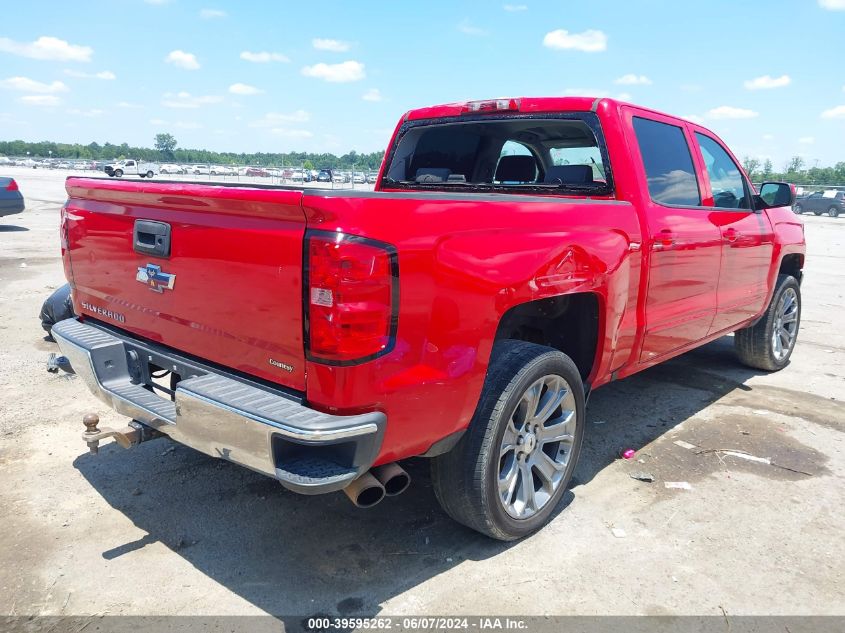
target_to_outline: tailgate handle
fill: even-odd
[[[134,224],[133,239],[134,251],[141,254],[163,257],[169,257],[170,253],[171,229],[170,225],[162,222],[143,220],[136,220]]]

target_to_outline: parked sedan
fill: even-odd
[[[249,176],[262,177],[266,177],[270,175],[265,169],[258,167],[248,167],[245,171],[244,175]]]
[[[806,211],[811,211],[817,216],[827,213],[831,217],[838,217],[841,213],[845,213],[845,192],[829,190],[824,192],[815,192],[806,197],[797,199],[793,207],[795,214],[801,214]]]
[[[13,178],[0,176],[0,218],[5,216],[23,212],[25,208],[24,200],[16,182]]]
[[[316,177],[316,182],[332,182],[333,179],[332,170],[328,169],[321,169]]]

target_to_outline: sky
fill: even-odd
[[[704,2],[606,0],[602,2],[551,0],[385,2],[320,0],[315,2],[177,0],[15,2],[0,23],[0,138],[152,146],[155,133],[171,132],[182,147],[241,152],[267,151],[364,152],[383,150],[399,117],[409,109],[441,103],[507,96],[611,96],[701,122],[722,137],[738,156],[772,160],[777,170],[793,155],[802,155],[808,166],[833,164],[845,160],[845,0],[711,0]]]

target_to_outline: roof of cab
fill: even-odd
[[[516,111],[522,114],[531,113],[556,112],[577,112],[598,111],[600,104],[610,111],[624,105],[632,105],[641,110],[685,122],[704,129],[701,125],[678,116],[641,106],[606,97],[572,96],[565,97],[510,97],[449,103],[414,109],[405,114],[402,121],[455,117],[468,113],[469,104],[482,102],[505,101],[517,101],[519,105]]]

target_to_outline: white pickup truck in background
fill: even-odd
[[[143,177],[151,178],[158,174],[160,170],[158,164],[142,162],[132,159],[122,160],[104,167],[105,173],[112,177],[121,177],[125,175],[137,175]]]

